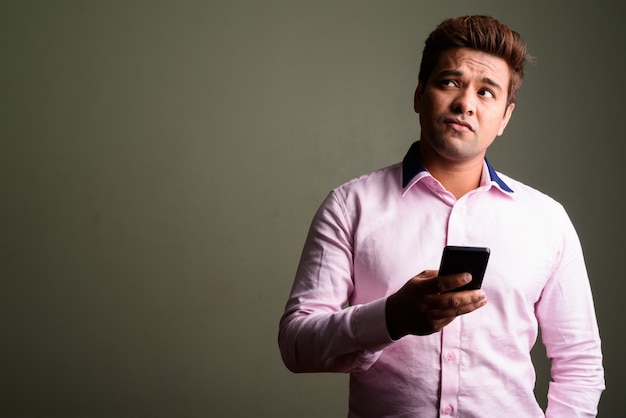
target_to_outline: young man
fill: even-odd
[[[440,416],[483,417],[504,416],[527,417],[572,417],[595,416],[604,383],[600,341],[589,283],[578,237],[562,206],[543,194],[494,170],[485,158],[487,148],[503,132],[513,112],[527,57],[526,47],[520,36],[498,21],[487,16],[468,16],[444,20],[426,40],[414,103],[421,125],[421,141],[414,143],[401,163],[361,176],[333,190],[321,206],[312,222],[290,297],[280,323],[279,344],[285,365],[294,372],[334,371],[350,373],[349,417],[433,417]],[[438,276],[437,269],[444,245],[491,247],[491,255],[481,290],[450,291],[472,280],[469,274]],[[553,367],[545,416],[534,396],[535,373],[529,353],[538,336],[538,324]]]

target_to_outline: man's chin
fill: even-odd
[[[433,144],[433,147],[438,154],[447,159],[462,162],[474,158],[480,153],[470,140],[461,138],[450,138],[437,141]]]

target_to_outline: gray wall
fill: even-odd
[[[312,214],[330,188],[359,174],[398,161],[420,130],[411,103],[424,38],[444,17],[469,13],[493,14],[524,35],[538,62],[530,68],[511,125],[489,153],[494,166],[552,195],[566,206],[577,227],[586,252],[603,340],[608,388],[600,404],[601,417],[619,416],[624,389],[623,272],[618,266],[624,249],[623,176],[620,171],[624,139],[624,34],[617,1],[569,2],[437,1],[0,1],[0,416],[41,417],[329,417],[346,416],[347,376],[336,374],[292,375],[281,364],[276,342],[277,326]],[[545,402],[546,361],[539,361],[538,397]]]

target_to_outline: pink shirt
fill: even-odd
[[[350,372],[349,417],[545,417],[534,396],[535,372],[529,353],[541,327],[543,342],[552,361],[547,417],[594,417],[604,384],[601,348],[591,292],[579,240],[563,206],[541,193],[493,170],[486,159],[480,187],[457,200],[420,164],[417,142],[402,162],[355,179],[331,191],[313,219],[289,300],[280,323],[279,344],[285,365],[295,372]],[[393,342],[388,335],[385,318],[386,297],[399,289],[407,280],[426,269],[437,269],[444,245],[483,246],[492,248],[483,286],[489,300],[485,307],[456,319],[438,333],[427,336],[408,336]]]

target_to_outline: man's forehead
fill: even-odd
[[[482,78],[486,77],[494,80],[499,83],[508,83],[510,76],[510,68],[504,59],[488,53],[468,48],[455,48],[443,51],[440,55],[438,62],[433,71],[434,74],[451,74],[455,73],[458,75],[478,75]]]

